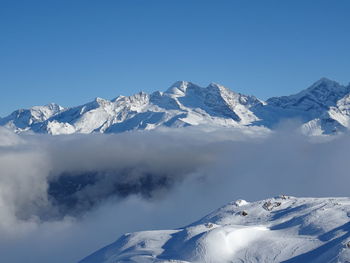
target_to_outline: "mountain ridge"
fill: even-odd
[[[314,135],[331,134],[344,131],[350,128],[350,85],[344,86],[335,81],[325,78],[321,78],[308,88],[298,93],[287,96],[273,97],[263,101],[251,95],[247,95],[235,92],[217,83],[211,83],[206,87],[201,87],[191,82],[183,81],[177,81],[164,92],[156,91],[149,94],[142,91],[130,96],[119,96],[109,100],[97,97],[92,101],[78,106],[66,108],[54,103],[43,106],[37,106],[27,109],[19,109],[4,118],[0,118],[0,125],[11,129],[18,133],[28,132],[37,133],[46,133],[54,135],[78,133],[117,133],[134,130],[150,130],[162,127],[168,127],[172,128],[201,125],[208,125],[220,127],[231,127],[262,126],[273,130],[282,121],[288,119],[296,119],[302,122],[301,130],[307,134]]]

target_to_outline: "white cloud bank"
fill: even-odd
[[[346,134],[333,139],[321,138],[312,140],[295,132],[291,125],[273,133],[254,128],[242,130],[228,129],[201,131],[191,128],[165,132],[161,131],[127,133],[116,135],[76,135],[51,137],[46,135],[19,136],[0,128],[0,253],[3,262],[30,262],[43,263],[73,262],[118,238],[121,233],[145,229],[171,228],[189,223],[213,209],[235,199],[255,200],[281,194],[300,196],[347,196],[350,181],[348,159],[350,155],[350,138]]]

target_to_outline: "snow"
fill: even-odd
[[[345,262],[350,260],[350,249],[348,245],[350,241],[350,198],[298,198],[283,195],[273,198],[249,203],[243,200],[239,200],[230,203],[209,214],[196,222],[182,228],[170,230],[143,231],[124,235],[111,245],[101,249],[79,262],[82,263],[143,262],[205,262],[209,263],[228,262]]]
[[[243,206],[248,204],[250,203],[244,200],[240,199],[238,201],[237,199],[234,203],[235,205],[239,207],[239,206]]]
[[[35,106],[29,109],[22,109],[15,111],[7,117],[0,119],[0,126],[8,127],[18,133],[31,132],[51,134],[55,135],[77,133],[116,133],[134,130],[150,130],[165,127],[176,128],[190,126],[207,125],[221,127],[230,127],[263,126],[273,130],[282,120],[295,119],[301,122],[301,130],[307,135],[321,135],[338,133],[350,128],[350,86],[343,86],[334,81],[323,78],[306,89],[294,95],[270,98],[265,102],[255,97],[237,93],[219,84],[212,83],[205,87],[201,87],[193,83],[185,81],[178,81],[164,92],[157,91],[150,94],[143,92],[130,96],[119,96],[112,100],[99,98],[80,106],[69,108],[64,108],[56,104],[49,104],[45,106]]]
[[[265,120],[265,124],[270,127],[274,124],[286,118],[297,119],[303,123],[301,128],[304,133],[311,135],[333,134],[335,130],[341,131],[350,127],[346,121],[349,117],[348,112],[339,110],[349,103],[344,99],[349,95],[350,89],[350,85],[344,86],[334,81],[324,78],[322,78],[306,89],[294,95],[278,97],[268,99],[266,107],[262,108],[257,114],[260,118]]]
[[[48,121],[47,123],[46,130],[47,128],[47,133],[52,135],[71,134],[75,133],[75,128],[71,125],[68,123],[60,123],[54,120],[55,121]]]
[[[64,112],[66,109],[59,105],[54,103],[43,106],[35,106],[29,109],[20,109],[15,111],[8,116],[0,120],[0,125],[7,127],[17,132],[28,131],[31,127],[43,122],[54,116],[59,113]]]
[[[197,244],[199,253],[197,253],[195,261],[206,262],[227,262],[234,258],[236,253],[241,249],[249,246],[249,244],[255,241],[268,230],[266,227],[252,226],[221,226],[209,231],[208,231],[198,240]]]

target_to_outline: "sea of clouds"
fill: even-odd
[[[159,229],[179,227],[188,224],[230,201],[237,199],[253,201],[282,194],[298,196],[348,196],[349,174],[350,138],[348,134],[330,137],[307,137],[299,133],[294,124],[290,123],[273,132],[261,128],[231,129],[211,129],[189,128],[170,130],[149,131],[104,135],[100,134],[55,136],[43,135],[17,135],[4,128],[0,128],[0,253],[2,262],[21,262],[52,263],[75,262],[116,239],[123,233],[147,229]]]

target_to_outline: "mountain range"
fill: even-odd
[[[43,106],[35,106],[29,109],[19,109],[4,118],[0,118],[0,126],[4,126],[13,130],[17,133],[29,132],[50,134],[54,135],[80,133],[117,133],[134,130],[150,130],[162,127],[168,127],[172,128],[202,125],[220,127],[235,127],[258,126],[274,129],[280,122],[291,119],[296,120],[301,123],[301,129],[305,134],[312,135],[332,134],[345,131],[350,128],[350,85],[344,86],[332,80],[322,78],[306,89],[294,95],[278,97],[273,97],[264,101],[253,96],[237,93],[221,85],[212,83],[206,87],[201,87],[190,82],[182,81],[177,82],[164,92],[157,91],[150,94],[140,92],[131,96],[119,96],[111,100],[99,98],[80,106],[66,108],[54,103]]]
[[[241,200],[230,203],[218,209],[201,219],[187,226],[175,229],[146,231],[125,234],[113,243],[97,251],[78,263],[151,262],[167,263],[174,262],[182,263],[199,262],[211,263],[240,262],[283,262],[287,263],[314,262],[324,263],[349,262],[350,258],[350,198],[298,198],[282,195],[277,197],[251,203]]]

